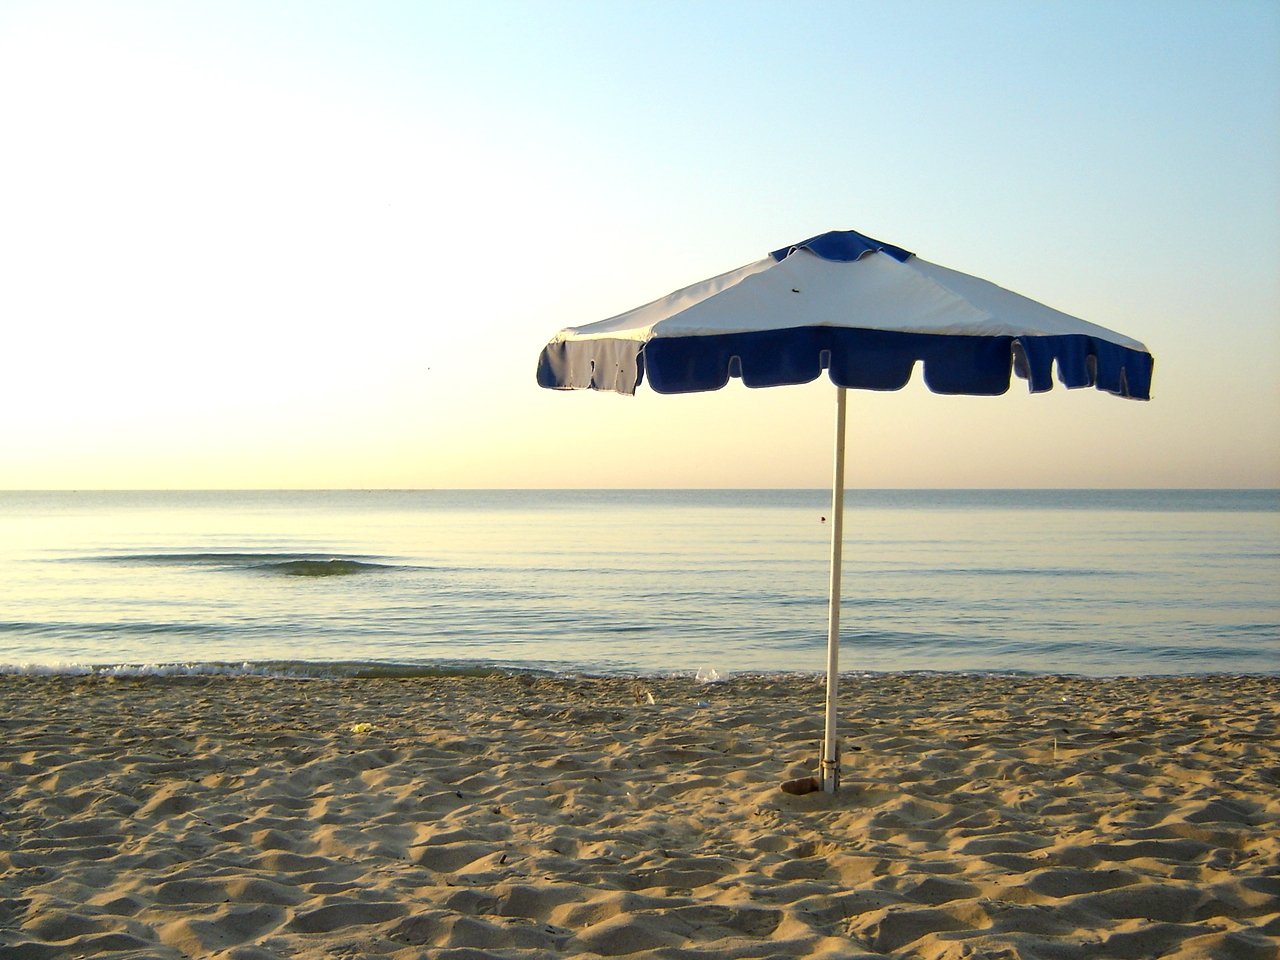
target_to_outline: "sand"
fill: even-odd
[[[818,679],[736,677],[724,682],[519,677],[315,680],[0,676],[0,956],[7,960],[58,958],[444,958],[677,957],[1272,958],[1280,955],[1280,677],[1089,679],[883,675],[847,678],[842,692],[846,778],[840,795],[787,796],[778,783],[811,772],[821,729]]]

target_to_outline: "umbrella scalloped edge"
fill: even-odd
[[[1090,387],[1129,399],[1149,400],[1154,361],[1151,354],[1084,334],[1015,337],[928,334],[839,327],[807,327],[782,330],[654,339],[645,344],[635,340],[604,338],[557,341],[547,345],[539,359],[537,377],[540,386],[557,389],[596,389],[632,394],[647,377],[650,387],[661,394],[718,390],[736,376],[749,388],[811,383],[826,369],[833,383],[847,388],[889,391],[901,389],[910,381],[917,361],[923,363],[924,382],[931,391],[942,394],[999,395],[1008,391],[1013,373],[1027,381],[1032,393],[1051,390],[1055,378],[1069,389]]]

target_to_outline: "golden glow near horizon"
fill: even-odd
[[[1028,397],[1019,381],[1003,399],[934,397],[917,381],[898,394],[850,394],[850,486],[1280,486],[1280,256],[1280,16],[1269,4],[1169,8],[1154,25],[1140,8],[931,8],[927,24],[908,14],[857,7],[803,11],[713,3],[666,13],[575,5],[311,5],[11,3],[0,6],[0,120],[7,134],[0,190],[0,317],[4,324],[0,488],[823,486],[830,481],[831,384],[679,397],[584,395],[539,390],[533,376],[538,350],[559,327],[601,319],[825,229],[855,228],[1147,342],[1156,355],[1155,400],[1142,405],[1083,390]],[[1159,35],[1140,49],[1128,45],[1137,19]],[[857,57],[837,37],[859,36]]]

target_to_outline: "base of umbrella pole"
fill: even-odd
[[[825,756],[821,757],[819,776],[811,776],[798,778],[786,781],[781,784],[781,789],[788,794],[797,795],[803,795],[820,791],[834,794],[839,791],[840,781],[840,772],[839,749],[837,744],[836,756],[834,760],[828,761]]]
[[[840,764],[839,745],[837,745],[834,759],[822,755],[820,762],[820,777],[821,789],[828,793],[835,793],[839,791],[840,785]]]

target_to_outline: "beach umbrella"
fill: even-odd
[[[817,781],[828,793],[838,791],[840,772],[836,717],[839,670],[840,586],[842,565],[846,389],[897,390],[906,385],[919,362],[927,388],[940,394],[999,395],[1008,391],[1012,373],[1027,381],[1031,393],[1051,390],[1054,377],[1067,388],[1092,387],[1121,397],[1148,400],[1154,359],[1142,342],[1058,311],[981,279],[930,263],[899,247],[850,231],[833,231],[782,248],[751,264],[687,287],[610,319],[562,330],[545,346],[538,361],[537,382],[546,388],[607,390],[632,395],[644,381],[659,394],[717,390],[735,377],[751,388],[810,383],[825,371],[837,387],[829,597],[825,729]]]

